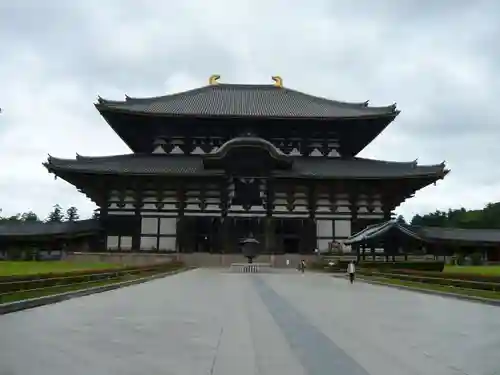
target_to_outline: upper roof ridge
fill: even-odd
[[[193,107],[190,113],[212,111],[218,108],[209,109],[205,107],[219,100],[229,102],[243,100],[244,95],[246,100],[257,101],[253,104],[263,107],[258,111],[259,115],[278,116],[287,116],[286,110],[284,114],[272,113],[273,99],[277,105],[297,111],[303,108],[310,107],[306,109],[303,117],[354,117],[368,115],[395,115],[399,114],[395,103],[387,106],[369,106],[369,101],[357,102],[340,101],[310,94],[286,87],[268,84],[239,84],[217,83],[179,92],[156,96],[139,98],[126,95],[123,101],[105,99],[99,96],[97,106],[142,112],[155,113],[179,113],[183,107]],[[233,113],[210,113],[214,115],[253,115],[237,113],[240,106],[236,106]],[[360,113],[349,113],[334,115],[343,108],[355,110]],[[156,103],[161,103],[160,108],[154,110],[146,105]],[[203,95],[196,102],[192,102],[197,95]],[[206,96],[211,94],[217,96],[210,99]],[[262,95],[271,95],[264,101]],[[220,96],[218,95],[233,96],[233,98]],[[291,104],[284,104],[287,100]],[[263,113],[269,110],[269,114]],[[301,117],[299,113],[294,115]],[[142,109],[141,104],[146,106]]]

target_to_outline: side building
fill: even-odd
[[[447,173],[444,163],[433,165],[419,165],[415,162],[393,162],[360,158],[356,156],[400,114],[395,105],[371,108],[367,103],[346,103],[313,96],[284,87],[280,77],[273,77],[275,85],[219,84],[217,76],[212,76],[207,86],[180,93],[150,98],[133,98],[126,96],[125,101],[113,101],[99,98],[95,106],[114,131],[132,150],[131,154],[114,156],[88,157],[77,155],[76,159],[49,158],[44,164],[48,170],[76,187],[100,207],[100,219],[103,230],[101,246],[111,251],[160,251],[230,253],[239,252],[238,242],[243,237],[252,235],[259,239],[266,253],[312,253],[315,249],[326,250],[335,241],[341,241],[370,224],[390,219],[393,210],[418,190],[443,178]]]

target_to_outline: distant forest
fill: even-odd
[[[413,225],[424,226],[468,228],[500,229],[500,202],[487,204],[483,209],[477,210],[467,210],[463,208],[444,211],[437,210],[434,212],[422,215],[415,215],[409,223]],[[37,214],[31,211],[10,216],[2,216],[0,211],[0,223],[17,222],[59,222],[80,220],[77,207],[70,207],[65,210],[59,205],[55,205],[50,213],[44,218],[39,217]],[[94,213],[93,218],[98,216],[97,209]],[[406,222],[402,216],[397,219]]]
[[[27,222],[54,222],[75,221],[81,219],[77,208],[73,206],[68,208],[65,211],[60,205],[56,204],[51,211],[47,216],[43,218],[38,216],[35,212],[31,211],[20,213],[10,216],[2,216],[1,213],[2,210],[0,208],[0,224],[12,223]],[[94,210],[93,218],[97,217],[97,210]]]
[[[415,215],[410,222],[412,225],[442,227],[452,227],[468,229],[478,228],[489,229],[500,229],[500,202],[495,203],[488,203],[483,209],[477,210],[467,210],[463,208],[457,209],[451,209],[446,212],[437,210],[434,212],[423,215]]]

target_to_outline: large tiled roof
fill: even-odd
[[[354,244],[361,243],[381,238],[392,229],[398,231],[402,234],[423,241],[431,242],[436,241],[441,241],[463,243],[485,243],[500,244],[500,229],[468,229],[444,227],[436,227],[414,226],[398,222],[395,220],[384,222],[368,226],[345,241],[346,244]]]
[[[436,240],[450,241],[479,242],[483,242],[500,243],[500,229],[473,229],[451,228],[429,227],[419,227],[413,226],[414,230],[421,234],[425,238]]]
[[[94,174],[152,175],[194,176],[199,175],[225,175],[223,170],[206,170],[203,165],[203,156],[199,155],[186,156],[182,155],[144,154],[129,154],[125,155],[98,157],[85,157],[79,156],[75,159],[62,159],[51,157],[44,164],[48,170],[57,174],[61,172],[87,173]],[[414,162],[393,162],[359,158],[346,159],[318,157],[290,157],[294,164],[290,170],[274,171],[273,175],[277,177],[318,178],[344,178],[363,179],[421,177],[443,177],[447,172],[443,164],[422,166],[418,165]]]
[[[99,222],[96,220],[90,219],[88,220],[83,220],[71,222],[56,222],[52,223],[36,222],[9,222],[0,224],[0,237],[16,237],[56,235],[78,234],[82,233],[97,232],[99,229]]]
[[[347,103],[314,96],[287,88],[271,85],[223,84],[215,84],[175,94],[148,98],[134,98],[126,97],[126,101],[115,101],[99,98],[96,107],[100,110],[116,110],[134,113],[182,116],[191,116],[195,115],[204,116],[251,117],[286,118],[347,118],[395,116],[399,113],[394,105],[379,107],[369,107],[368,102],[356,103]]]

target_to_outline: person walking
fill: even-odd
[[[353,261],[352,261],[348,264],[347,271],[347,272],[349,276],[350,283],[353,284],[355,277],[355,265]]]
[[[302,259],[300,262],[299,266],[299,270],[303,273],[304,273],[306,267],[305,260]]]

